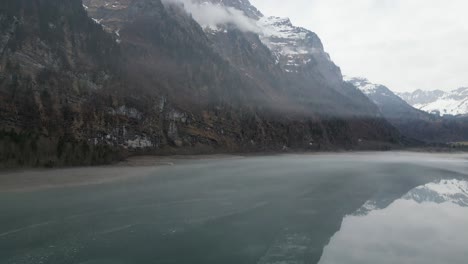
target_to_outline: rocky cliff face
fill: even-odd
[[[287,88],[288,95],[282,97],[296,97],[296,106],[298,101],[308,105],[309,112],[342,116],[348,114],[379,118],[379,113],[375,106],[360,92],[353,87],[343,82],[341,71],[333,62],[325,51],[321,41],[315,33],[306,29],[294,26],[288,18],[268,17],[259,12],[255,12],[255,16],[249,15],[252,11],[252,7],[248,1],[226,1],[212,0],[216,7],[235,7],[244,12],[245,16],[230,20],[226,23],[206,24],[205,19],[199,19],[202,26],[213,43],[217,51],[228,60],[234,62],[234,66],[245,72],[247,76],[262,76],[263,80],[269,81],[282,89]],[[238,47],[243,47],[245,56],[238,56],[243,53]],[[245,27],[246,20],[253,26]],[[186,8],[189,12],[193,12],[193,8]],[[246,61],[253,61],[254,63],[245,64]],[[202,6],[206,5],[206,1],[198,1],[203,3]],[[243,22],[239,23],[231,22],[239,20]],[[262,66],[256,65],[262,61]],[[259,70],[263,71],[262,75]]]
[[[329,55],[325,52],[321,41],[316,34],[306,29],[294,26],[288,18],[272,17],[263,17],[258,21],[263,31],[261,35],[262,42],[271,50],[278,64],[286,71],[292,73],[301,73],[319,76],[323,78],[329,86],[336,88],[342,85],[342,77],[340,69],[332,62]]]
[[[286,38],[268,37],[227,24],[216,30],[211,30],[199,24],[179,5],[163,3],[158,0],[83,0],[5,0],[0,5],[0,153],[4,165],[70,165],[103,163],[133,153],[151,153],[155,154],[310,149],[362,148],[381,147],[399,143],[399,135],[380,115],[373,104],[353,87],[343,83],[338,69],[321,50],[318,58],[312,46],[320,48],[321,44],[314,34],[308,33],[301,45],[310,46],[309,54],[300,54],[293,60],[312,59],[294,68],[276,47],[282,41],[291,44]],[[222,1],[233,8],[243,8],[250,19],[260,21],[264,16],[245,1]]]
[[[283,70],[289,73],[299,73],[313,75],[317,78],[324,78],[324,84],[340,89],[343,83],[343,81],[340,69],[331,61],[330,56],[326,53],[319,37],[313,32],[304,28],[294,26],[291,22],[289,18],[284,18],[272,16],[266,16],[252,6],[248,0],[215,0],[205,1],[199,0],[195,1],[185,0],[179,0],[186,3],[188,2],[204,4],[208,2],[212,3],[218,6],[232,8],[242,11],[247,18],[251,19],[250,23],[255,26],[251,30],[258,35],[262,43],[270,50],[275,61]],[[210,33],[230,31],[222,23],[216,25],[217,30]]]

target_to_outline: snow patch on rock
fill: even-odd
[[[136,149],[149,148],[153,147],[153,145],[152,141],[148,138],[144,136],[136,135],[133,140],[128,140],[125,142],[125,146],[129,148]]]
[[[349,77],[345,76],[343,80],[352,84],[357,88],[367,95],[375,94],[379,89],[381,85],[372,83],[370,82],[366,78],[358,77]]]
[[[289,18],[284,18],[272,16],[270,17],[263,17],[259,19],[258,24],[262,31],[260,35],[261,40],[272,52],[276,58],[277,62],[285,66],[287,72],[297,72],[297,68],[309,64],[313,59],[320,60],[330,61],[329,55],[324,52],[322,43],[316,34],[304,28],[294,26],[291,22]]]

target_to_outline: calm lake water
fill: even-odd
[[[311,263],[332,264],[355,263],[363,264],[386,263],[465,264],[468,250],[468,155],[437,155],[389,152],[384,153],[329,154],[319,155],[289,155],[208,160],[189,160],[174,166],[160,166],[150,170],[146,167],[137,167],[118,170],[114,168],[100,168],[96,174],[108,170],[131,175],[145,173],[141,176],[105,184],[16,192],[0,192],[0,263],[11,264],[63,263],[90,264],[174,263],[179,264],[240,264],[247,263],[270,264],[290,264]],[[62,170],[64,177],[83,169]],[[44,171],[45,174],[58,171]]]

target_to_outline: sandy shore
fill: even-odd
[[[100,184],[117,181],[122,181],[138,177],[143,177],[151,175],[162,166],[172,166],[196,160],[206,160],[235,159],[242,158],[241,156],[225,155],[203,155],[195,156],[170,156],[166,157],[152,156],[148,156],[132,157],[124,161],[117,164],[106,166],[51,169],[36,169],[16,170],[0,172],[0,192],[32,191],[36,190],[54,188],[80,186]]]

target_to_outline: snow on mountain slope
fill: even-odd
[[[444,92],[440,90],[428,91],[424,91],[419,89],[413,92],[398,93],[398,97],[399,96],[407,102],[412,105],[419,104],[426,104],[432,102],[434,102],[438,98],[444,95]]]
[[[360,90],[370,99],[381,108],[387,106],[391,106],[392,108],[396,108],[402,110],[412,110],[412,107],[394,93],[388,88],[384,85],[371,83],[370,81],[365,78],[359,77],[349,77],[345,76],[344,79],[346,82],[350,83]]]
[[[305,65],[315,60],[326,61],[330,61],[329,55],[325,53],[323,46],[318,36],[314,33],[306,29],[299,27],[295,27],[288,18],[273,17],[262,17],[258,22],[264,33],[260,36],[262,41],[273,53],[276,57],[279,63],[286,68],[287,71],[298,71],[297,67]]]
[[[408,200],[413,200],[419,203],[427,202],[444,203],[453,203],[462,206],[468,206],[468,182],[455,179],[450,180],[442,180],[439,182],[435,182],[424,185],[416,188],[402,198]]]
[[[272,16],[265,16],[247,0],[166,0],[164,1],[183,2],[186,10],[191,13],[197,22],[210,34],[222,34],[227,33],[232,26],[235,26],[243,31],[249,31],[258,34],[263,44],[269,48],[280,67],[287,72],[294,73],[317,73],[325,77],[329,83],[333,83],[337,86],[342,84],[342,78],[340,69],[331,61],[329,54],[326,53],[319,37],[313,32],[304,28],[294,26],[291,22],[289,18],[283,18]],[[208,21],[205,19],[205,15],[199,16],[200,9],[211,11],[219,15],[216,19]]]
[[[83,6],[90,16],[96,23],[102,25],[103,29],[110,33],[114,34],[117,39],[119,36],[119,32],[121,28],[121,21],[114,19],[108,18],[106,15],[107,12],[112,11],[117,12],[126,9],[132,2],[132,0],[83,0]],[[91,16],[101,12],[100,11],[104,12],[98,17]]]
[[[367,95],[372,95],[378,93],[379,90],[383,88],[383,86],[378,84],[376,84],[369,82],[370,81],[365,78],[359,77],[351,77],[345,76],[343,80],[352,84],[357,88]]]
[[[464,88],[460,88],[449,92],[445,92],[437,90],[424,92],[419,90],[412,93],[404,93],[400,95],[403,99],[414,106],[414,107],[427,112],[443,116],[446,115],[451,115],[455,116],[460,115],[464,115],[468,114],[468,87]]]
[[[464,207],[468,207],[468,182],[464,180],[452,179],[446,179],[432,182],[416,187],[399,199],[410,200],[419,203],[434,203],[438,204],[449,203],[455,204]],[[379,199],[377,200],[369,200],[360,208],[353,215],[363,216],[368,215],[370,212],[378,210],[383,210],[389,206],[388,201]]]
[[[370,81],[364,78],[358,78],[344,77],[344,80],[363,92],[369,99],[375,103],[386,118],[392,121],[399,128],[399,121],[404,120],[410,120],[411,124],[415,120],[425,120],[430,119],[430,115],[413,107],[398,96],[387,87],[383,85],[371,83]]]
[[[428,113],[434,114],[442,116],[447,115],[455,116],[468,114],[468,88],[460,88],[447,93],[439,90],[431,91],[424,91],[420,90],[410,93],[394,93],[385,86],[371,83],[366,78],[357,78],[345,77],[345,81],[351,83],[355,86],[370,98],[378,105],[385,97],[389,98],[392,97],[395,102],[398,96],[400,98],[413,107]]]

